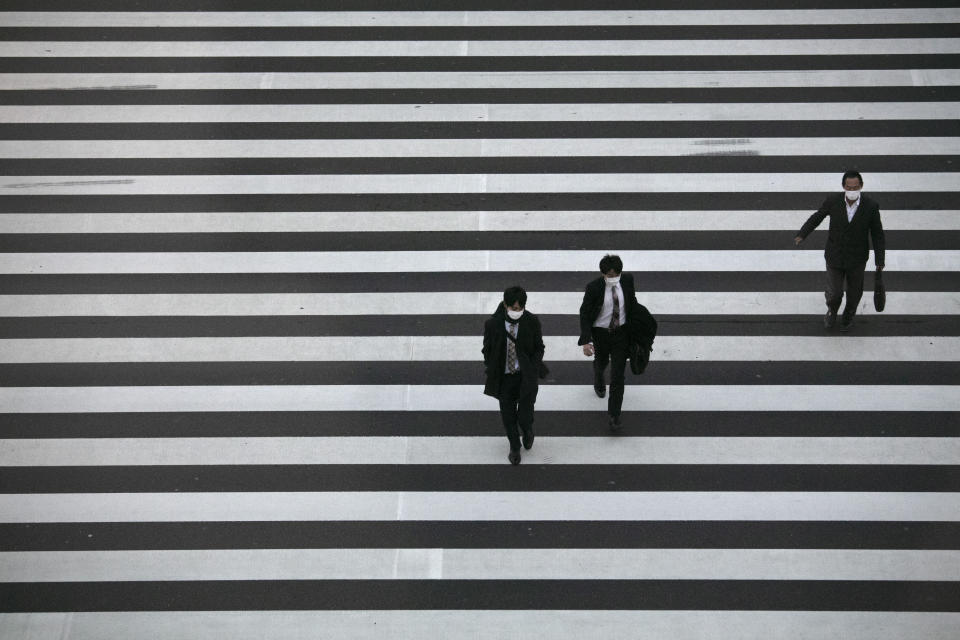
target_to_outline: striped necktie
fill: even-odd
[[[620,309],[620,302],[617,293],[617,285],[615,285],[611,288],[613,307],[613,312],[609,326],[609,330],[613,331],[620,326],[620,321],[619,317]]]
[[[507,339],[507,369],[509,373],[515,373],[519,370],[519,366],[516,348],[516,344],[513,340]],[[510,335],[515,339],[517,335],[517,324],[509,323],[508,328]]]

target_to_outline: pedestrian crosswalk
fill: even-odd
[[[960,129],[960,10],[950,2],[688,2],[499,2],[345,2],[174,0],[168,2],[9,0],[0,10],[0,637],[7,638],[492,638],[953,638],[960,625]],[[850,167],[860,170],[886,226],[887,309],[876,314],[868,290],[850,336],[823,330],[823,227],[796,249],[795,232]],[[576,345],[582,290],[607,252],[619,254],[660,327],[648,372],[627,378],[623,435],[610,436],[588,363]],[[542,322],[550,371],[537,396],[536,445],[511,467],[495,401],[482,395],[481,324],[513,284],[523,285]]]

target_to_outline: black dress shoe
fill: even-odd
[[[532,430],[528,431],[522,431],[522,442],[524,449],[529,450],[532,448],[534,441],[534,434]]]
[[[836,322],[837,314],[835,311],[828,311],[824,317],[824,327],[827,329],[833,328]]]
[[[603,384],[596,384],[595,382],[594,388],[596,395],[600,398],[604,398],[606,394],[606,386]]]
[[[521,460],[521,455],[519,449],[513,450],[512,448],[508,456],[509,462],[513,465],[518,465]]]
[[[853,317],[844,314],[840,321],[840,331],[845,333],[850,331],[852,327],[853,323]]]
[[[620,414],[615,416],[611,415],[609,418],[609,425],[611,430],[616,432],[622,429],[622,422]]]

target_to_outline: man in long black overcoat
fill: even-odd
[[[538,391],[538,382],[545,350],[540,322],[536,315],[525,310],[527,294],[520,286],[505,289],[503,302],[485,323],[482,352],[484,359],[486,378],[484,393],[499,400],[502,421],[510,444],[509,462],[519,464],[521,443],[528,450],[532,447],[534,439],[534,407]]]

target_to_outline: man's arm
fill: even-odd
[[[824,201],[819,209],[811,215],[801,228],[794,239],[795,245],[799,245],[823,220],[829,213],[829,199]]]
[[[533,338],[534,348],[533,358],[535,363],[539,365],[543,360],[545,351],[545,346],[543,340],[541,324],[538,317],[534,317],[533,330],[534,328],[534,334]]]
[[[585,289],[584,297],[579,311],[580,321],[580,336],[578,341],[578,345],[584,345],[586,354],[586,345],[592,342],[591,335],[591,329],[594,318],[591,317],[592,312],[596,305],[593,302],[590,292],[590,283]]]
[[[873,246],[876,269],[879,271],[883,270],[885,263],[885,237],[880,216],[879,207],[871,219],[870,230]]]
[[[631,305],[639,303],[636,297],[636,287],[635,280],[632,273],[630,274],[624,274],[630,289],[630,298],[624,301],[627,309],[631,309]],[[626,292],[624,295],[626,296]]]
[[[492,328],[490,323],[488,320],[484,325],[484,331],[482,351],[484,359],[484,364],[486,368],[489,368],[492,348]]]

